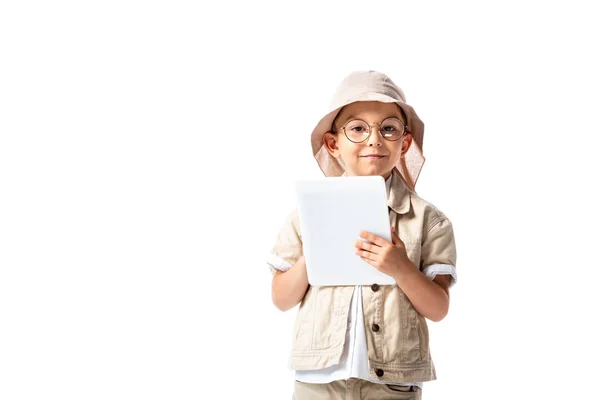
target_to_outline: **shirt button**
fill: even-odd
[[[373,292],[377,292],[379,290],[380,286],[377,284],[373,284],[371,287],[371,288]]]
[[[372,329],[374,332],[378,332],[380,328],[378,324],[374,324],[372,325]]]
[[[376,369],[375,372],[378,377],[382,377],[384,375],[384,371],[381,369]]]

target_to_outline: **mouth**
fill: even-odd
[[[372,159],[378,159],[386,157],[384,156],[386,155],[375,154],[373,155],[368,155],[362,156],[360,157]]]

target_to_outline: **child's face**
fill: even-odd
[[[400,158],[409,149],[413,136],[407,131],[401,139],[393,141],[383,138],[379,131],[382,122],[389,118],[396,118],[406,124],[405,120],[398,105],[394,103],[370,102],[355,102],[343,108],[334,122],[333,127],[334,132],[327,132],[324,136],[324,142],[328,150],[334,157],[343,159],[346,169],[347,176],[379,175],[387,179],[395,165],[399,162]],[[348,122],[357,119],[363,120],[371,126],[371,135],[361,143],[354,143],[347,138],[343,128]],[[368,157],[366,156],[376,154],[383,157]],[[393,130],[388,125],[387,130]]]

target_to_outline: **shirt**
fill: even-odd
[[[302,382],[311,383],[327,383],[337,380],[342,380],[352,378],[357,378],[376,383],[384,383],[398,385],[415,386],[424,387],[422,382],[401,383],[390,381],[376,381],[370,378],[368,368],[367,348],[362,303],[362,292],[359,285],[355,287],[350,306],[345,344],[340,363],[323,369],[315,370],[304,370],[295,372],[295,379]],[[435,264],[427,267],[422,271],[431,281],[438,275],[447,274],[451,276],[450,288],[456,283],[457,277],[456,268],[449,264]],[[292,265],[283,260],[269,254],[267,261],[272,267],[282,271],[287,271]],[[389,198],[391,175],[385,181],[387,194]]]

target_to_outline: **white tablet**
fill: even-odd
[[[332,286],[383,284],[395,284],[394,279],[378,270],[363,260],[356,254],[354,244],[356,240],[367,241],[359,236],[362,230],[367,231],[391,241],[391,231],[385,182],[382,176],[346,176],[296,181],[296,191],[301,233],[309,283],[314,286]]]

